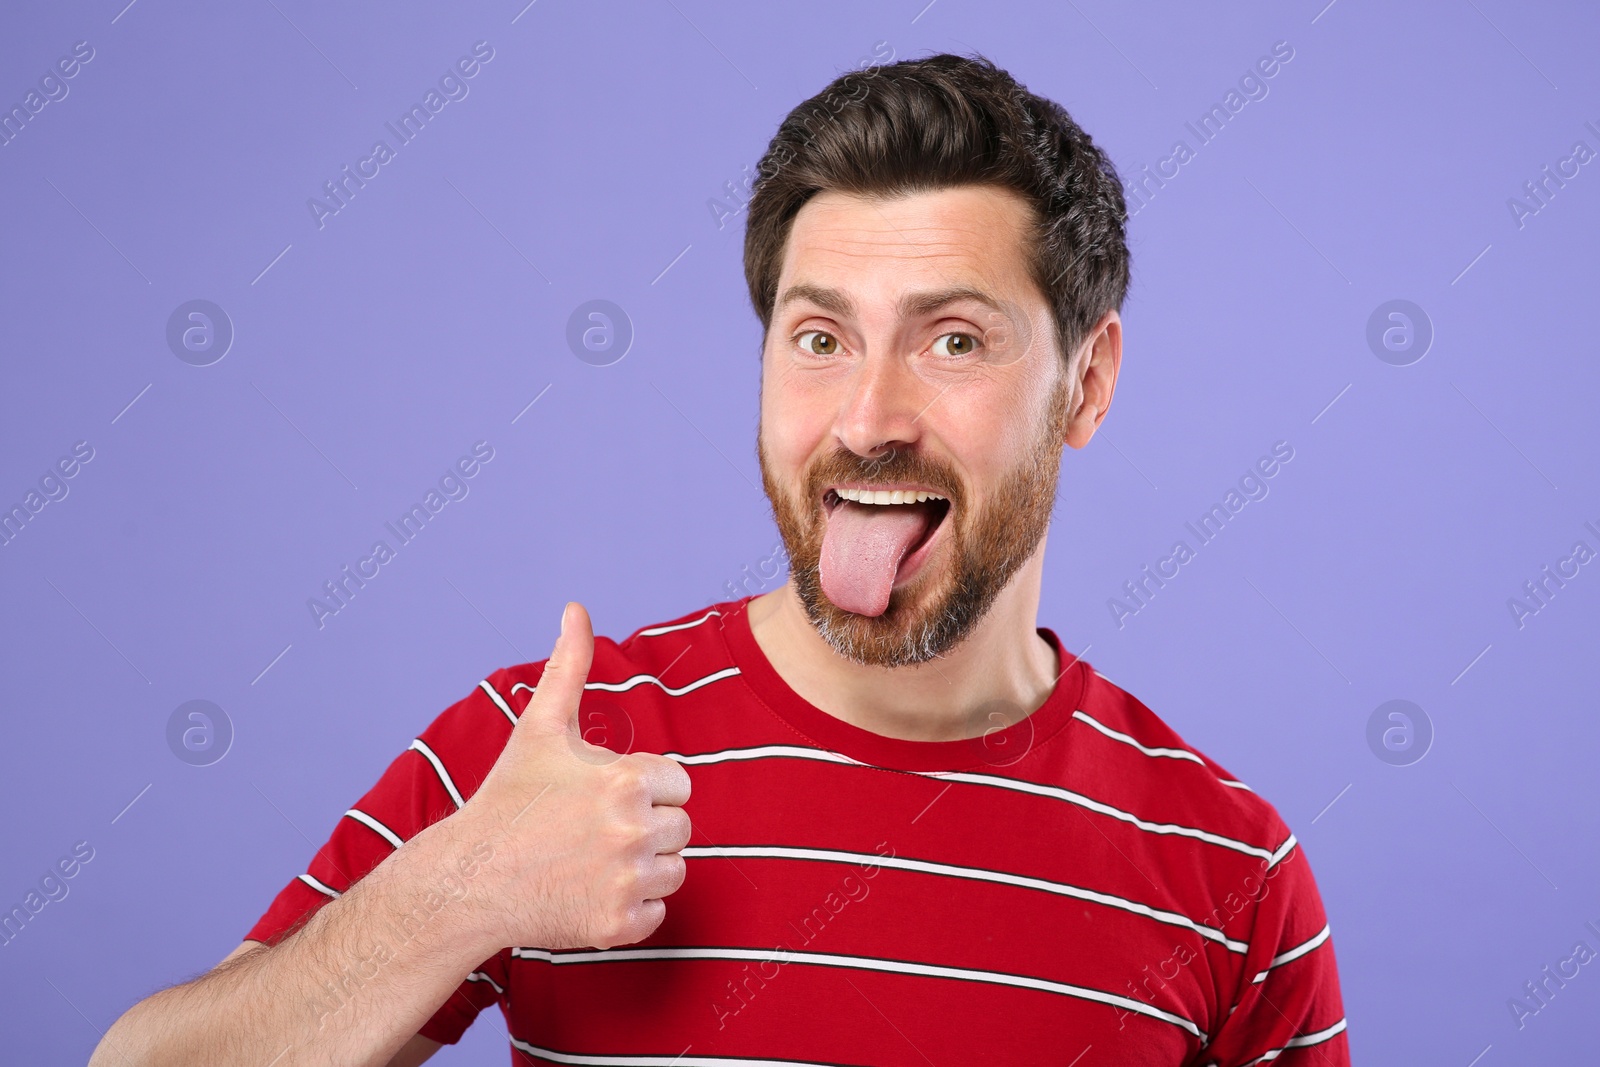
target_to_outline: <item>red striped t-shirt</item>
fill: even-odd
[[[1040,630],[1066,667],[1046,702],[1029,716],[986,737],[933,743],[888,738],[845,723],[802,700],[776,673],[751,634],[744,597],[640,630],[621,642],[599,637],[578,718],[587,740],[616,750],[661,752],[683,763],[692,778],[686,883],[667,900],[665,923],[643,943],[606,950],[549,951],[539,946],[508,946],[476,969],[419,1032],[453,1044],[483,1008],[499,1004],[517,1063],[648,1065],[800,1064],[917,1066],[985,1062],[1083,1067],[1136,1064],[1348,1065],[1345,1023],[1327,920],[1304,852],[1272,806],[1182,739],[1145,706]],[[245,937],[274,944],[423,828],[457,810],[485,779],[538,681],[543,661],[499,670],[435,719],[340,821],[305,873],[289,883]]]

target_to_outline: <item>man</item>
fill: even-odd
[[[1112,165],[1070,117],[983,60],[944,55],[849,73],[787,117],[766,153],[749,207],[744,266],[765,331],[757,455],[792,571],[776,592],[706,606],[616,642],[594,638],[583,608],[569,603],[550,659],[499,670],[434,721],[339,822],[329,841],[216,970],[137,1004],[108,1033],[94,1063],[419,1063],[498,1002],[517,1063],[632,1064],[1348,1064],[1343,1012],[1326,920],[1307,861],[1275,810],[1036,624],[1045,541],[1063,446],[1085,447],[1110,405],[1121,359],[1120,309],[1128,283],[1124,201]]]

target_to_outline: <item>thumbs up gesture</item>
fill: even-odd
[[[627,945],[649,936],[665,919],[665,899],[684,883],[685,863],[680,853],[690,840],[690,821],[682,806],[690,796],[690,777],[678,762],[650,752],[619,754],[584,741],[576,728],[579,703],[593,658],[594,642],[590,617],[581,605],[569,602],[564,610],[560,635],[533,694],[494,766],[476,793],[452,819],[496,841],[479,900],[486,922],[502,934],[497,943],[557,949]]]

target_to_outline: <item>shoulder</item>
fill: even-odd
[[[717,629],[719,617],[735,605],[720,603],[700,608],[677,617],[640,626],[620,640],[597,633],[594,639],[594,657],[590,673],[591,679],[608,679],[632,671],[643,673],[669,665],[674,658],[704,639],[709,630]],[[536,687],[547,660],[541,659],[498,669],[487,675],[478,685],[481,695],[513,722]]]
[[[1274,805],[1218,762],[1192,744],[1140,699],[1090,666],[1078,708],[1073,715],[1074,766],[1117,804],[1181,826],[1200,827],[1223,837],[1249,846],[1250,853],[1275,865],[1295,844],[1295,838]]]
[[[620,640],[597,634],[585,697],[639,690],[640,697],[655,689],[669,694],[678,691],[662,678],[675,666],[671,679],[680,688],[702,681],[696,670],[728,663],[721,639],[720,618],[738,604],[729,602],[709,605],[673,618],[640,626]],[[423,733],[420,740],[462,753],[477,764],[492,763],[536,689],[547,660],[543,659],[499,668],[481,679],[463,698],[440,714]]]
[[[1348,1065],[1344,1014],[1328,917],[1309,860],[1275,806],[1185,739],[1144,703],[1099,673],[1091,671],[1074,725],[1085,729],[1075,736],[1084,766],[1103,765],[1108,772],[1097,780],[1098,788],[1122,787],[1117,801],[1158,824],[1146,824],[1162,833],[1189,837],[1183,854],[1176,856],[1153,848],[1131,853],[1135,862],[1150,862],[1179,912],[1233,940],[1233,965],[1219,970],[1219,1002],[1206,1062],[1261,1063],[1291,1049],[1336,1041],[1310,1057]]]

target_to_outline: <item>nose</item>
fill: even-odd
[[[862,359],[847,380],[834,432],[842,445],[858,455],[874,459],[890,449],[905,449],[914,445],[923,433],[920,417],[927,403],[925,386],[897,353],[888,349],[880,349]]]

